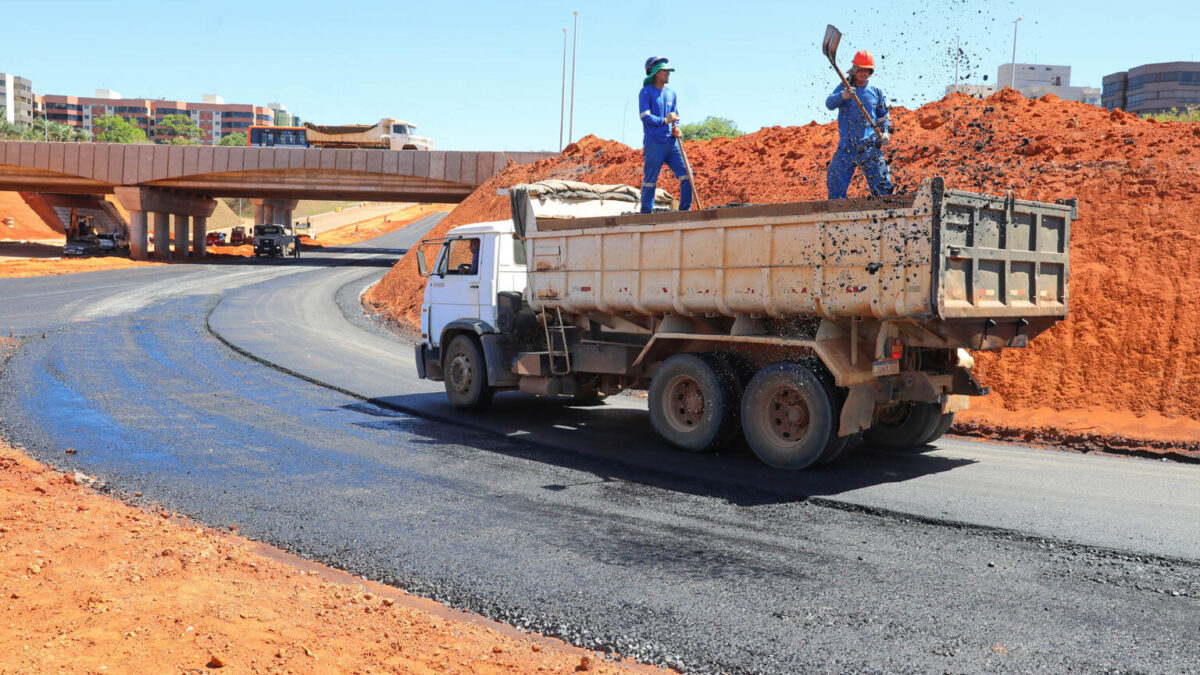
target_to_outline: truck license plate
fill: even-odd
[[[873,375],[878,377],[898,374],[900,370],[900,365],[898,360],[884,360],[873,362],[872,371]]]

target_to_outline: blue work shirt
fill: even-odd
[[[667,143],[674,142],[670,126],[665,120],[666,114],[674,112],[678,115],[676,96],[674,92],[666,87],[661,90],[651,84],[642,88],[639,93],[639,113],[644,129],[644,142]]]
[[[871,124],[864,117],[854,98],[842,99],[841,95],[845,88],[844,84],[839,84],[825,102],[829,110],[838,110],[839,146],[849,145],[856,147],[869,144],[879,144]],[[855,88],[856,93],[873,121],[878,125],[881,132],[890,132],[890,117],[885,97],[880,88],[869,85]]]

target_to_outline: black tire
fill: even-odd
[[[834,441],[836,428],[836,402],[819,376],[806,366],[793,362],[777,362],[762,369],[750,380],[742,402],[742,423],[746,439],[754,453],[765,463],[773,467],[788,470],[799,470],[815,465],[824,457]]]
[[[924,440],[923,444],[930,444],[938,440],[948,432],[954,421],[955,415],[954,411],[949,413],[943,413],[940,417],[939,421],[930,437]]]
[[[882,412],[875,424],[864,433],[864,438],[867,443],[875,447],[890,450],[910,450],[921,446],[934,437],[936,429],[942,418],[941,405],[934,403],[902,402]]]
[[[655,374],[649,390],[648,402],[651,425],[659,435],[677,447],[692,452],[711,452],[730,445],[738,437],[738,394],[736,380],[710,356],[686,353],[673,356],[666,360]]]
[[[825,451],[815,465],[822,466],[841,460],[853,454],[861,445],[862,432],[857,432],[848,436],[838,436],[842,412],[848,393],[847,389],[837,387],[834,377],[824,365],[814,361],[807,365],[815,371],[826,388],[831,400],[834,404],[834,423],[833,432]]]
[[[458,335],[451,340],[443,360],[443,373],[445,390],[452,405],[462,410],[479,411],[489,407],[495,390],[488,385],[486,367],[482,352],[477,342],[467,335]]]

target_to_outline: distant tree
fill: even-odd
[[[204,134],[203,130],[186,115],[180,114],[165,115],[155,126],[155,138],[158,143],[170,145],[196,145],[201,144],[199,140]]]
[[[235,147],[244,146],[247,144],[247,138],[245,133],[241,132],[234,132],[222,137],[217,144],[219,146],[231,146]]]
[[[146,136],[143,130],[125,118],[111,115],[107,115],[94,121],[95,138],[96,142],[111,143],[123,143],[127,144],[147,142]]]
[[[721,137],[735,138],[743,134],[731,119],[721,117],[709,116],[699,123],[680,125],[683,140],[709,140]]]

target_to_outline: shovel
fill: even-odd
[[[878,138],[882,138],[882,134],[856,93],[855,89],[849,82],[836,63],[836,51],[841,39],[842,35],[838,29],[832,25],[828,25],[822,44],[822,50],[839,76],[845,88],[850,91],[865,119],[870,123]]]
[[[695,182],[694,174],[689,160],[683,147],[682,138],[676,139],[676,141],[682,155],[693,192],[693,202],[694,210],[703,210],[701,203],[698,188]],[[674,124],[672,128],[677,128],[678,124]]]

